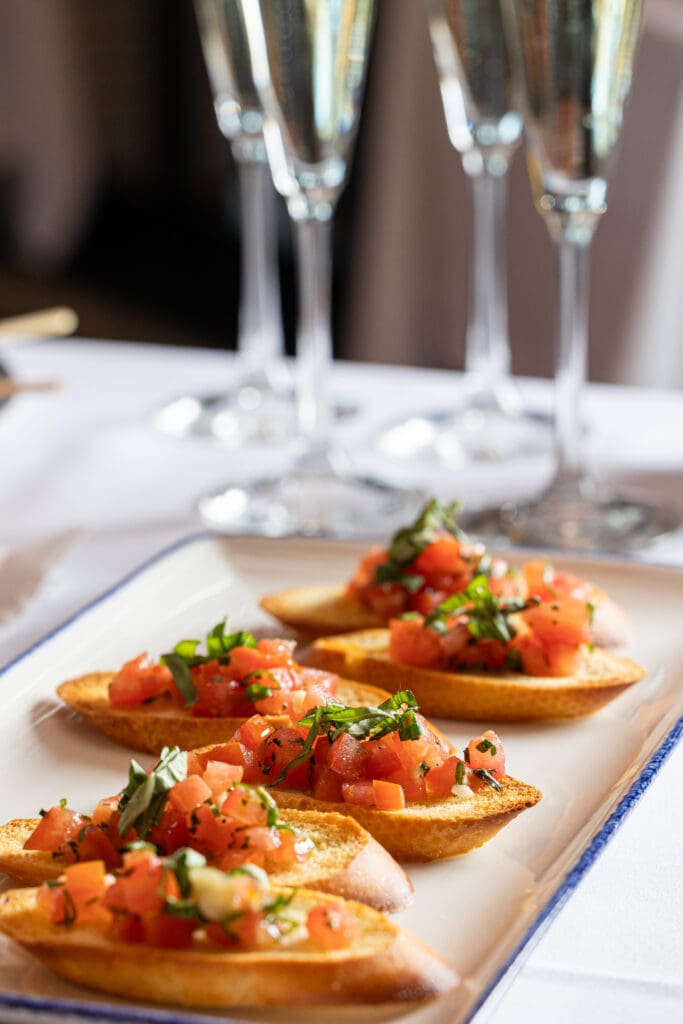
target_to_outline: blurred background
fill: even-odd
[[[217,128],[191,0],[0,0],[0,317],[58,304],[72,305],[80,316],[79,336],[234,348],[239,290],[239,202],[230,152]],[[339,357],[462,369],[468,301],[470,213],[466,183],[459,158],[448,142],[422,0],[381,0],[365,103],[352,175],[335,220],[334,328],[336,353]],[[645,22],[619,163],[610,185],[609,208],[593,247],[590,379],[683,387],[683,0],[645,0]],[[523,155],[518,153],[511,174],[508,221],[510,320],[515,373],[551,375],[554,290],[552,250],[544,225],[532,207]],[[280,257],[285,328],[291,352],[294,338],[295,290],[288,220],[280,208]]]

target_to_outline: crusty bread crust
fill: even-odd
[[[449,966],[420,941],[371,908],[359,903],[347,904],[361,924],[360,934],[349,948],[327,952],[277,950],[229,952],[207,947],[188,950],[163,949],[114,941],[95,928],[61,926],[51,923],[35,904],[35,889],[11,890],[0,895],[0,930],[11,937],[57,974],[71,982],[125,998],[186,1006],[224,1007],[316,1005],[369,1005],[417,1002],[436,997],[454,987],[459,980]],[[300,889],[293,900],[308,905],[337,899]]]
[[[319,636],[371,628],[385,625],[376,613],[348,594],[347,586],[312,586],[288,589],[263,597],[260,602],[262,608],[281,622],[301,631]]]
[[[383,627],[387,624],[374,612],[352,596],[345,585],[337,586],[312,586],[288,589],[263,597],[260,603],[262,608],[281,622],[311,637],[329,636],[337,634]],[[610,648],[624,646],[631,641],[633,631],[625,612],[601,590],[597,589],[592,600],[595,605],[591,630],[593,643],[600,647]]]
[[[386,913],[395,913],[409,905],[413,896],[412,884],[403,870],[383,847],[354,818],[336,813],[322,813],[317,810],[282,810],[281,820],[297,827],[315,843],[314,849],[304,862],[273,873],[270,877],[273,885],[300,886],[360,901]],[[24,844],[39,823],[39,818],[29,819],[15,819],[0,828],[0,871],[23,884],[35,885],[60,876],[65,866],[64,858],[45,851],[23,849]]]
[[[388,629],[374,629],[317,639],[301,660],[305,663],[395,691],[404,687],[413,691],[423,714],[436,717],[503,722],[518,722],[581,717],[595,712],[645,675],[645,670],[632,660],[598,648],[585,652],[580,673],[569,677],[533,677],[515,673],[458,673],[413,667],[393,661],[388,654],[389,634]]]
[[[396,858],[403,861],[424,862],[447,858],[469,852],[489,841],[503,827],[524,810],[533,806],[541,799],[540,790],[507,776],[501,779],[501,793],[487,787],[477,791],[472,799],[464,800],[448,797],[421,802],[408,803],[403,810],[387,811],[351,804],[320,801],[309,795],[287,790],[272,790],[273,796],[282,809],[318,810],[328,813],[334,811],[352,816]]]
[[[57,691],[61,699],[111,739],[133,749],[158,754],[163,747],[177,745],[184,749],[193,749],[205,745],[226,742],[246,719],[233,717],[214,718],[196,717],[166,697],[157,698],[147,704],[129,708],[113,707],[109,701],[108,686],[115,675],[109,671],[90,674],[61,683]],[[337,695],[340,702],[355,706],[376,705],[390,697],[389,693],[376,687],[341,679],[338,686]],[[289,716],[264,716],[276,728],[290,724]]]

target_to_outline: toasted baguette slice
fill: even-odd
[[[238,1007],[410,1003],[433,998],[453,988],[459,980],[450,967],[423,943],[374,910],[360,903],[346,903],[360,924],[359,935],[349,947],[329,952],[287,948],[234,952],[207,946],[188,949],[162,949],[116,941],[94,927],[66,927],[52,923],[36,905],[35,889],[11,890],[0,895],[0,929],[62,978],[86,987],[130,999],[185,1006]],[[336,898],[302,889],[297,891],[290,906],[308,910],[312,905],[340,901]],[[292,890],[280,889],[286,895]]]
[[[539,802],[542,796],[539,789],[506,775],[501,781],[500,793],[488,787],[479,789],[470,800],[447,797],[409,803],[403,810],[389,811],[342,802],[322,801],[307,793],[276,788],[270,790],[283,816],[295,810],[351,816],[397,860],[424,862],[447,858],[469,852],[489,841],[502,827],[510,822],[521,812]],[[208,761],[213,747],[197,749],[194,754]]]
[[[413,887],[404,871],[378,842],[351,817],[335,813],[323,814],[316,810],[284,810],[280,816],[281,820],[298,828],[314,841],[314,849],[304,862],[274,873],[270,877],[273,885],[301,886],[360,901],[386,913],[393,913],[405,908],[412,901]],[[65,868],[64,858],[45,851],[26,850],[22,847],[41,819],[15,819],[0,828],[0,871],[21,883],[35,885],[58,877]]]
[[[595,712],[645,675],[645,670],[633,661],[602,649],[586,651],[580,673],[567,677],[535,677],[514,673],[456,673],[404,665],[391,659],[388,652],[389,630],[373,629],[337,636],[317,639],[303,660],[307,664],[392,690],[408,687],[414,694],[424,715],[437,717],[504,722],[529,721],[580,717]]]
[[[373,611],[349,594],[346,585],[336,586],[313,586],[289,589],[263,597],[260,603],[262,608],[281,622],[309,636],[324,636],[383,627],[387,624]],[[632,638],[632,627],[623,609],[600,590],[596,598],[591,629],[592,641],[597,647],[614,648],[628,644]]]
[[[317,800],[312,796],[290,790],[273,790],[272,794],[283,810],[299,809],[306,811],[315,809],[325,813],[338,812],[351,816],[373,835],[392,856],[403,861],[424,862],[447,858],[466,853],[485,844],[520,813],[538,803],[542,794],[535,788],[506,775],[501,781],[501,793],[488,788],[477,791],[471,799],[464,800],[448,797],[408,804],[402,810],[388,811],[346,803],[336,803]]]
[[[260,604],[263,609],[281,622],[298,630],[318,636],[379,627],[385,625],[376,613],[348,594],[347,586],[312,586],[288,589],[262,598]]]
[[[64,682],[57,689],[61,699],[103,733],[117,742],[136,750],[154,753],[159,753],[163,747],[177,745],[184,749],[191,749],[228,740],[243,722],[244,718],[220,718],[196,717],[166,697],[160,697],[147,704],[130,708],[115,707],[109,702],[108,687],[115,674],[101,671]],[[386,691],[347,680],[339,680],[337,695],[340,702],[354,706],[377,705],[391,696]],[[264,716],[275,728],[289,724],[289,716]]]

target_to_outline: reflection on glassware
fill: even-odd
[[[526,413],[516,385],[510,375],[510,348],[508,336],[505,243],[505,207],[508,167],[522,136],[523,121],[514,101],[509,53],[503,35],[500,0],[429,0],[430,28],[450,141],[459,153],[471,186],[473,205],[473,254],[471,296],[465,363],[465,394],[458,411],[419,416],[420,429],[407,435],[402,423],[382,434],[380,446],[390,454],[411,456],[433,454],[453,467],[475,460],[496,460],[548,450],[550,435],[545,417]]]
[[[613,494],[587,474],[580,459],[579,398],[586,376],[588,329],[588,250],[599,219],[606,209],[607,180],[614,164],[625,102],[629,94],[642,0],[504,0],[503,7],[523,103],[528,141],[528,162],[536,207],[544,218],[558,253],[559,299],[556,365],[556,434],[557,468],[555,480],[538,502],[503,509],[502,524],[509,537],[525,543],[588,549],[616,549],[639,544],[678,525],[678,516],[670,510]]]
[[[207,433],[230,445],[283,440],[293,432],[296,415],[290,371],[284,359],[282,319],[278,279],[275,194],[271,181],[263,135],[263,114],[251,74],[245,33],[241,15],[235,0],[195,0],[195,7],[219,128],[231,147],[239,180],[242,219],[241,242],[241,287],[236,360],[233,369],[234,384],[229,390],[206,396],[182,396],[157,413],[156,423],[164,432],[177,436]]]
[[[265,114],[264,133],[274,184],[286,200],[297,243],[299,287],[299,318],[297,334],[297,391],[302,449],[285,478],[254,481],[245,488],[232,487],[201,502],[200,509],[207,521],[217,528],[280,534],[291,533],[368,536],[397,524],[420,504],[419,494],[354,475],[346,455],[331,439],[328,379],[332,356],[330,313],[330,227],[335,206],[344,185],[356,131],[374,14],[374,0],[239,0],[247,32],[253,76]]]

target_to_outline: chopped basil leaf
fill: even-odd
[[[198,692],[191,678],[189,669],[215,660],[224,665],[229,663],[231,652],[236,646],[254,648],[258,645],[252,634],[245,631],[226,633],[226,619],[215,625],[205,638],[206,655],[197,653],[200,642],[194,639],[185,639],[176,644],[173,651],[162,656],[161,663],[166,665],[172,673],[175,683],[187,707],[193,706],[198,700]]]
[[[129,782],[120,799],[117,808],[121,815],[118,825],[119,836],[123,839],[131,828],[135,828],[139,838],[145,839],[149,831],[160,820],[166,801],[169,790],[177,783],[187,777],[187,752],[175,747],[165,747],[162,751],[159,761],[148,775],[136,761],[132,760],[129,769]]]
[[[463,761],[458,761],[456,766],[455,777],[455,781],[457,785],[462,785],[466,784],[466,777],[467,767]]]
[[[180,653],[176,652],[166,654],[162,657],[162,661],[170,670],[176,685],[187,707],[191,707],[197,702],[199,695],[197,690],[190,676],[187,662]],[[183,645],[177,645],[178,648]]]
[[[396,532],[391,540],[388,551],[388,561],[379,564],[375,571],[374,582],[378,584],[389,583],[399,584],[411,593],[418,591],[424,583],[422,575],[405,572],[406,567],[410,566],[420,554],[444,532],[449,533],[461,540],[466,541],[466,536],[456,524],[456,517],[460,509],[460,504],[456,502],[445,504],[433,498],[422,510],[416,519],[411,525]]]
[[[440,634],[447,630],[447,620],[465,615],[469,634],[478,639],[495,639],[506,643],[514,638],[516,631],[510,620],[510,616],[538,603],[538,599],[500,598],[492,593],[487,578],[482,575],[475,576],[463,592],[456,593],[450,596],[425,618],[425,625]]]

